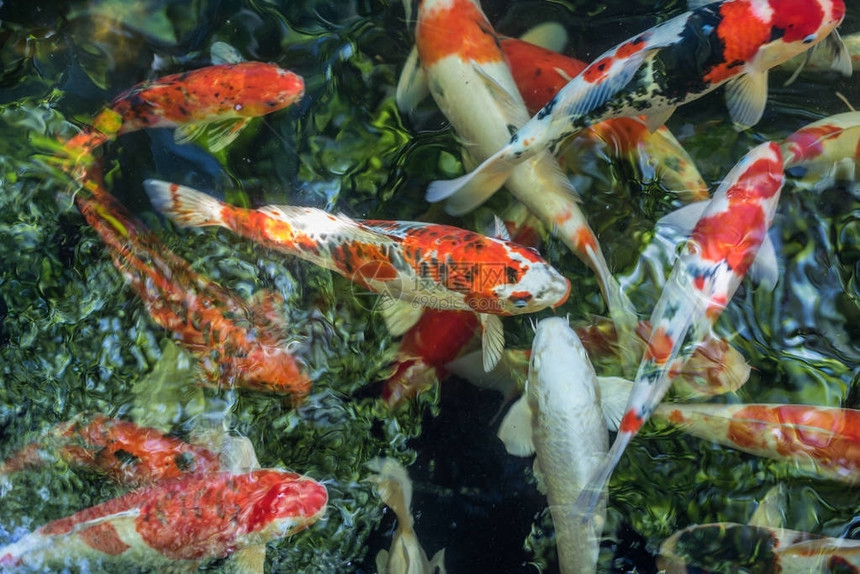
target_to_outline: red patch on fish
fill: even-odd
[[[582,77],[591,84],[596,84],[601,82],[608,76],[608,72],[611,68],[614,60],[613,56],[607,56],[589,65],[582,73]]]
[[[738,74],[738,68],[747,64],[753,59],[763,45],[770,41],[772,29],[770,22],[764,22],[756,16],[749,2],[737,0],[732,2],[726,2],[720,5],[721,20],[717,28],[716,32],[723,44],[723,62],[713,68],[704,76],[704,80],[709,83],[719,83]]]
[[[795,163],[814,159],[823,153],[825,142],[831,137],[837,136],[844,131],[841,127],[834,125],[822,125],[809,128],[805,128],[798,131],[788,137],[785,142],[790,157],[786,158],[787,163]]]
[[[130,548],[119,536],[114,526],[108,522],[103,522],[82,530],[79,534],[80,538],[89,546],[107,555],[114,556],[121,554]]]
[[[550,101],[552,97],[573,78],[577,76],[587,67],[586,63],[518,39],[504,38],[499,42],[507,59],[515,82],[530,113],[534,114]]]
[[[428,67],[446,57],[456,55],[463,61],[480,63],[505,61],[492,27],[479,7],[469,0],[452,0],[445,5],[422,9],[416,28],[416,43],[422,66]]]
[[[643,419],[635,410],[628,410],[623,417],[619,425],[619,433],[635,434],[640,430],[643,424]]]
[[[807,37],[817,32],[824,22],[824,13],[820,2],[815,2],[807,0],[771,0],[770,4],[773,10],[772,23],[773,28],[784,32],[783,41],[788,42],[795,42],[802,41]],[[834,4],[834,12],[837,20],[842,18],[839,14],[841,2],[837,0]],[[840,10],[844,15],[844,5]]]

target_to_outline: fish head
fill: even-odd
[[[578,378],[582,380],[590,380],[596,377],[585,349],[576,333],[569,325],[567,318],[559,317],[549,317],[540,321],[537,325],[533,342],[529,366],[530,377],[539,375],[548,380],[566,381],[572,378]]]
[[[521,248],[511,252],[511,259],[516,265],[506,267],[505,281],[493,287],[494,298],[499,304],[502,314],[514,315],[536,312],[549,307],[558,307],[567,300],[571,288],[569,280],[543,259],[533,249]]]
[[[261,488],[249,512],[247,531],[256,535],[262,540],[273,540],[296,533],[306,528],[322,517],[326,510],[328,498],[325,486],[310,478],[293,473],[271,470],[261,470],[254,473]]]
[[[243,66],[243,79],[242,102],[236,104],[236,114],[241,117],[257,117],[286,108],[301,99],[304,95],[305,87],[302,77],[290,71],[271,64],[256,62],[249,62],[235,66]]]
[[[841,23],[845,15],[845,5],[843,0],[819,0],[815,1],[785,0],[769,0],[765,2],[751,4],[762,4],[766,6],[750,8],[755,14],[761,17],[770,16],[770,40],[764,47],[758,59],[766,68],[778,64],[790,57],[805,51],[831,34]]]

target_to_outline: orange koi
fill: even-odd
[[[0,568],[25,567],[36,570],[53,570],[83,564],[117,567],[121,564],[163,569],[181,566],[193,567],[204,561],[226,557],[241,550],[291,535],[308,527],[324,515],[327,504],[327,491],[323,485],[307,477],[274,469],[264,469],[240,474],[221,472],[200,476],[185,476],[146,487],[49,523],[0,550]]]
[[[639,431],[664,396],[673,380],[673,366],[677,360],[686,361],[711,328],[732,297],[759,253],[775,213],[783,183],[783,164],[779,146],[773,142],[762,144],[750,151],[729,173],[710,201],[686,206],[685,211],[699,214],[693,230],[678,259],[651,316],[652,329],[617,436],[603,464],[574,506],[574,513],[587,518],[608,481],[626,446]]]
[[[703,404],[675,404],[660,405],[653,415],[675,425],[694,436],[755,455],[787,462],[796,467],[825,477],[852,485],[860,485],[860,411],[840,408],[782,404],[753,404],[731,405]]]
[[[273,302],[249,306],[233,293],[193,271],[186,261],[169,250],[93,178],[84,179],[84,188],[73,196],[76,206],[110,251],[114,264],[143,302],[154,321],[171,332],[176,341],[200,357],[201,366],[212,382],[220,385],[245,387],[260,391],[292,394],[295,400],[300,400],[310,390],[310,379],[286,347],[286,335],[277,321]]]
[[[147,128],[177,128],[175,136],[178,143],[187,143],[208,130],[210,137],[210,149],[218,151],[231,143],[251,119],[285,108],[299,100],[304,95],[304,82],[300,76],[272,64],[257,62],[242,62],[233,64],[220,64],[164,77],[137,85],[119,95],[93,119],[92,124],[67,142],[66,151],[80,163],[89,163],[94,150],[101,145],[129,132]]]
[[[572,80],[510,138],[509,142],[468,174],[453,180],[432,182],[427,191],[427,201],[435,202],[461,195],[489,194],[505,183],[517,165],[546,150],[557,152],[564,142],[584,128],[610,118],[646,115],[649,130],[663,125],[677,107],[694,100],[725,84],[730,115],[737,126],[746,127],[756,124],[763,113],[767,97],[767,78],[769,69],[815,46],[829,50],[837,67],[848,76],[851,72],[850,60],[845,47],[835,30],[845,16],[844,0],[725,0],[705,3],[696,2],[693,9],[643,32],[607,51]]]
[[[221,469],[218,454],[207,449],[164,434],[154,428],[142,427],[128,421],[111,418],[98,414],[90,416],[79,416],[72,420],[57,425],[37,442],[24,447],[0,465],[0,476],[29,469],[42,467],[59,459],[68,464],[98,472],[123,485],[135,487],[150,484],[161,480],[176,478],[187,474],[201,475]]]
[[[147,180],[144,185],[155,208],[181,226],[221,226],[267,247],[294,255],[336,272],[368,289],[385,295],[384,313],[392,333],[401,334],[416,322],[424,308],[477,311],[484,329],[483,345],[488,372],[498,361],[505,341],[499,316],[529,313],[562,304],[569,295],[570,283],[535,251],[505,240],[489,237],[451,226],[414,222],[355,220],[316,209],[290,206],[268,206],[258,209],[245,209],[229,205],[191,188],[156,180]]]

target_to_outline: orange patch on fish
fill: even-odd
[[[623,417],[619,426],[619,432],[624,433],[635,433],[639,431],[643,424],[643,419],[634,410],[628,410]]]
[[[468,0],[454,0],[443,6],[426,9],[418,22],[416,29],[416,44],[422,66],[428,67],[449,56],[458,56],[461,60],[479,63],[494,62],[504,62],[504,57],[493,29],[480,8]]]
[[[121,554],[130,548],[119,536],[113,525],[109,523],[100,523],[81,531],[79,535],[87,545],[105,554],[113,556]]]
[[[595,84],[600,82],[606,78],[610,69],[611,69],[614,59],[612,56],[607,56],[593,63],[582,72],[582,77],[591,84]]]
[[[659,364],[664,364],[671,356],[674,343],[673,337],[667,333],[666,328],[661,326],[652,332],[651,336],[648,342],[648,346],[643,360],[653,360]]]
[[[749,2],[735,1],[723,3],[720,7],[721,21],[718,26],[716,32],[723,44],[723,62],[711,69],[703,78],[707,83],[720,83],[738,74],[738,67],[744,66],[752,60],[763,45],[769,42],[772,29],[770,24],[757,18]]]
[[[831,137],[839,135],[844,130],[840,127],[835,125],[823,125],[802,129],[786,138],[786,146],[791,157],[786,159],[792,163],[811,160],[821,155],[824,150],[824,143]]]

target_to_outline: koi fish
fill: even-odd
[[[187,143],[207,132],[209,136],[209,146],[212,151],[218,151],[231,143],[251,119],[288,107],[300,99],[304,93],[304,83],[301,77],[273,64],[257,62],[242,62],[231,64],[220,64],[140,83],[119,95],[93,119],[92,124],[66,143],[66,152],[87,162],[97,147],[124,134],[146,128],[176,128],[175,136],[177,143]]]
[[[694,436],[755,455],[787,462],[802,470],[811,471],[825,477],[852,485],[860,485],[860,410],[781,404],[753,404],[731,405],[674,403],[661,405],[655,411],[654,416],[668,421]]]
[[[151,233],[118,201],[105,190],[95,177],[84,178],[82,189],[73,196],[76,206],[110,251],[114,264],[142,301],[153,320],[172,333],[175,340],[200,358],[200,365],[213,383],[229,386],[242,386],[260,391],[291,394],[297,401],[307,394],[311,385],[310,379],[287,348],[286,337],[276,311],[272,293],[251,307],[231,292],[193,271],[185,260],[174,254]]]
[[[845,16],[844,0],[726,0],[721,2],[696,2],[693,9],[643,32],[607,51],[572,80],[510,138],[509,142],[472,171],[457,179],[430,183],[426,200],[436,202],[456,196],[487,196],[506,183],[515,166],[549,149],[555,153],[566,140],[584,128],[609,118],[647,115],[647,127],[652,131],[665,123],[676,107],[696,99],[725,84],[729,112],[737,127],[747,127],[756,124],[763,113],[766,102],[768,69],[818,45],[834,54],[834,67],[847,75],[851,74],[850,61],[845,47],[835,30]]]
[[[60,459],[68,464],[98,472],[123,485],[136,487],[187,475],[200,475],[220,470],[219,455],[204,447],[191,444],[174,437],[168,436],[153,428],[138,426],[131,422],[96,414],[78,416],[53,428],[37,442],[24,447],[0,465],[0,476],[44,466]]]
[[[456,359],[475,336],[478,326],[477,316],[472,312],[424,309],[421,319],[402,336],[393,364],[395,370],[384,383],[382,395],[384,402],[392,407],[408,400],[447,378],[449,372],[447,365]],[[521,203],[515,201],[502,214],[504,229],[514,242],[526,247],[538,248],[542,232],[541,226]],[[480,370],[484,375],[482,358]]]
[[[535,474],[545,489],[554,526],[560,572],[581,574],[596,571],[600,537],[605,517],[605,507],[602,499],[587,525],[572,518],[568,511],[569,505],[578,495],[607,452],[609,440],[607,426],[601,406],[596,374],[581,343],[565,318],[554,317],[541,320],[537,326],[532,348],[528,377],[524,394],[509,410],[497,433],[511,454],[522,456],[536,454]]]
[[[244,549],[288,536],[307,528],[323,516],[327,505],[327,491],[322,484],[298,474],[272,469],[262,469],[240,474],[221,472],[200,476],[185,476],[146,487],[49,523],[18,540],[0,549],[0,567],[25,567],[36,570],[62,569],[85,563],[92,565],[144,564],[151,568],[192,567],[204,561],[226,557]]]
[[[795,70],[795,74],[786,84],[790,84],[798,72],[803,70],[814,71],[827,71],[832,69],[831,62],[832,54],[823,51],[810,52],[808,56],[804,54],[796,56],[780,65],[780,69]],[[850,62],[851,66],[854,71],[860,70],[860,33],[854,33],[842,37],[843,42],[850,58]]]
[[[581,171],[580,159],[585,147],[602,147],[610,157],[629,158],[637,163],[643,173],[654,173],[667,188],[678,194],[683,201],[701,201],[709,198],[708,188],[690,156],[667,127],[661,126],[652,132],[645,126],[646,118],[642,116],[636,118],[615,118],[598,123],[583,130],[563,153],[563,164],[568,170]],[[512,75],[530,113],[534,114],[550,101],[570,80],[578,75],[587,67],[587,63],[520,39],[502,38],[500,44],[509,64]]]
[[[835,177],[840,176],[853,181],[855,177],[856,165],[860,158],[860,112],[848,112],[828,117],[809,124],[787,137],[781,145],[786,171],[791,174],[799,174],[804,182],[809,182],[816,186],[832,181]]]
[[[411,512],[412,484],[405,468],[394,458],[374,458],[366,464],[375,473],[367,479],[374,484],[382,501],[393,510],[397,519],[397,525],[389,551],[381,550],[376,557],[377,572],[381,574],[445,574],[444,549],[440,550],[429,560],[414,531],[414,520]]]
[[[492,27],[476,0],[423,0],[419,6],[415,37],[417,60],[408,62],[402,77],[413,78],[419,75],[408,66],[420,66],[428,83],[431,95],[464,143],[465,163],[475,163],[485,158],[510,138],[510,133],[527,120],[528,114]],[[575,190],[554,159],[548,154],[540,154],[513,169],[507,182],[508,189],[595,272],[610,315],[616,323],[623,338],[629,338],[635,325],[636,310],[610,271],[597,238],[579,207]],[[456,215],[466,213],[481,204],[487,197],[464,194],[446,205],[447,212]]]
[[[569,296],[570,282],[534,251],[502,239],[492,238],[451,226],[414,222],[367,220],[356,221],[342,215],[336,216],[319,209],[289,206],[266,206],[257,210],[234,207],[191,188],[156,180],[148,180],[143,184],[155,208],[181,226],[221,226],[267,247],[296,256],[336,272],[370,290],[385,294],[383,313],[393,334],[401,334],[417,321],[424,307],[478,312],[483,328],[483,344],[486,370],[491,370],[501,355],[504,339],[500,316],[529,313],[561,305]]]
[[[729,522],[694,525],[677,532],[662,543],[658,563],[661,572],[671,574],[750,571],[777,572],[784,574],[799,574],[841,572],[860,572],[860,540],[827,537],[794,530]]]
[[[604,462],[592,478],[590,484],[574,505],[573,513],[586,518],[605,487],[626,446],[648,419],[671,385],[673,365],[677,359],[686,360],[703,339],[728,303],[760,252],[775,212],[784,180],[782,158],[778,144],[770,142],[755,147],[731,170],[710,201],[687,206],[681,210],[687,216],[698,215],[690,236],[675,264],[651,316],[652,329],[617,436]],[[775,256],[769,243],[757,265],[772,265],[775,276]]]

